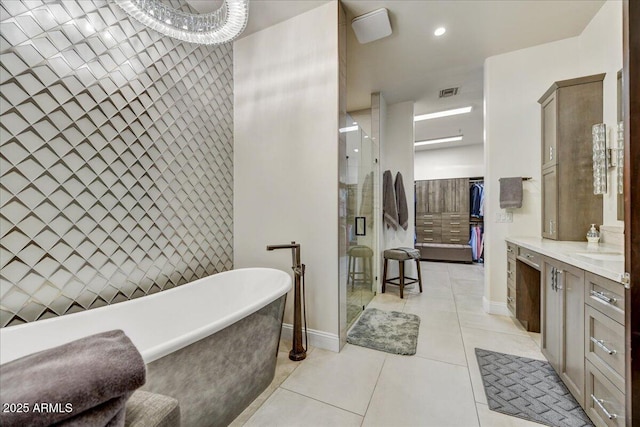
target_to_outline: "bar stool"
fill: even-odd
[[[367,246],[360,245],[349,248],[348,253],[348,277],[347,284],[351,283],[353,289],[356,283],[371,284],[372,282],[372,264],[373,250]],[[359,257],[362,260],[360,264],[362,271],[357,271],[357,261]]]
[[[420,263],[420,251],[413,248],[392,248],[384,251],[384,265],[383,274],[382,293],[385,293],[386,288],[386,284],[398,285],[400,289],[400,297],[402,300],[403,296],[404,286],[409,284],[418,283],[421,294],[423,292],[422,285]],[[413,258],[416,262],[418,278],[405,277],[404,262]],[[395,260],[399,262],[399,276],[397,277],[387,279],[388,261],[391,260]]]

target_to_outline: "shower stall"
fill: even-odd
[[[377,289],[379,265],[378,246],[378,230],[380,217],[379,202],[379,183],[378,142],[369,137],[359,126],[353,125],[346,131],[346,158],[347,172],[343,190],[344,204],[346,208],[346,253],[341,262],[341,279],[346,283],[346,325],[348,329],[373,298]]]

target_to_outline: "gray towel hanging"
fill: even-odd
[[[395,180],[395,190],[397,210],[398,218],[398,222],[399,226],[406,230],[408,229],[408,215],[409,217],[407,201],[402,176],[400,172],[397,172]]]
[[[398,219],[397,204],[392,175],[390,170],[386,170],[383,175],[383,220],[387,227],[397,230],[398,226]]]
[[[507,178],[499,178],[500,186],[500,195],[499,199],[500,203],[500,208],[504,209],[511,208],[521,208],[523,199],[523,177],[511,177]]]

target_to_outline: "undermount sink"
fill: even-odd
[[[624,261],[624,254],[619,252],[579,252],[575,254],[580,256],[597,260],[608,261]]]

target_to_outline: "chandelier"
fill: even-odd
[[[195,14],[177,10],[163,3],[159,0],[113,0],[116,4],[132,17],[150,28],[170,37],[188,42],[202,44],[221,44],[232,41],[242,33],[247,24],[248,18],[249,0],[224,0],[220,8],[210,13],[202,14]]]

